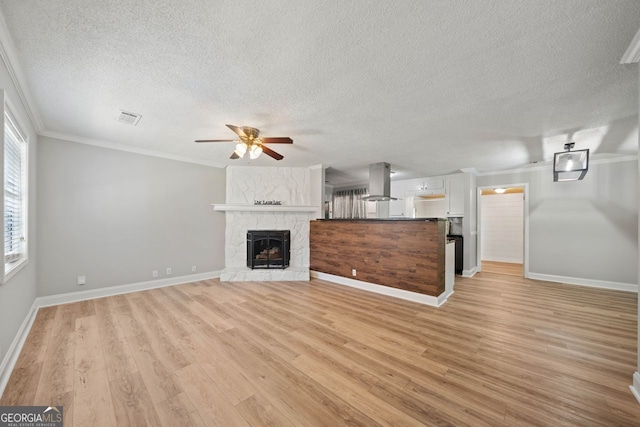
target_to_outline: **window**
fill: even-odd
[[[16,120],[8,107],[5,98],[4,110],[3,171],[4,183],[3,214],[4,224],[4,240],[3,251],[4,265],[3,284],[27,263],[27,163],[27,141]]]

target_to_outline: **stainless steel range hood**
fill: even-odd
[[[390,164],[383,162],[372,164],[369,167],[369,196],[363,197],[363,200],[370,201],[383,201],[398,200],[390,196],[390,179],[391,173],[390,168]]]

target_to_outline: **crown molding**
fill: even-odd
[[[165,153],[160,151],[147,149],[110,142],[97,140],[69,134],[51,131],[45,129],[41,118],[26,84],[13,41],[8,31],[4,17],[0,10],[0,57],[5,64],[16,91],[37,134],[41,136],[59,139],[105,148],[162,158],[184,162],[220,168],[224,168],[227,165],[221,163],[205,161],[199,159]]]
[[[636,34],[634,38],[631,43],[622,57],[620,61],[621,64],[627,64],[636,63],[640,61],[640,29]]]
[[[545,165],[526,167],[495,171],[481,172],[476,175],[481,176],[487,176],[517,173],[538,172],[536,171],[552,170],[554,164],[550,163]],[[615,163],[629,161],[638,161],[638,156],[634,155],[623,155],[625,156],[612,157],[600,159],[589,158],[589,166],[600,164]]]
[[[30,120],[37,133],[42,136],[122,151],[196,164],[220,168],[226,168],[226,164],[205,161],[184,156],[173,155],[155,150],[146,149],[122,144],[92,139],[74,135],[46,130],[27,86],[18,59],[14,43],[8,31],[4,17],[0,10],[0,57],[6,66],[11,79]],[[640,62],[640,29],[633,39],[620,61],[621,65]],[[481,176],[534,171],[548,169],[551,165],[489,172],[480,172],[475,168],[466,168],[460,169],[461,172]],[[625,156],[611,159],[589,160],[592,164],[617,162],[631,160],[637,160],[637,156]],[[329,165],[313,165],[309,168],[328,168]],[[350,185],[344,188],[354,187]]]
[[[21,67],[20,67],[14,43],[8,31],[4,17],[0,11],[0,56],[5,64],[11,79],[30,120],[37,133],[43,132],[44,128],[43,123],[33,101],[24,79]]]
[[[104,148],[144,155],[195,164],[219,168],[226,168],[225,164],[198,159],[189,157],[170,154],[164,152],[137,147],[133,146],[98,140],[82,137],[75,135],[58,132],[44,130],[39,132],[40,136],[89,145]]]

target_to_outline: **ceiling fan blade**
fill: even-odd
[[[240,137],[242,138],[246,138],[248,137],[242,129],[242,128],[233,125],[227,124],[225,125]]]
[[[241,158],[236,154],[235,150],[230,157],[230,159],[236,159]]]
[[[271,144],[278,143],[285,143],[289,144],[294,142],[293,141],[290,137],[267,137],[265,138],[261,138],[262,142],[265,143]]]
[[[235,140],[224,139],[226,140],[219,139],[221,140],[197,140],[194,142],[199,143],[217,142],[232,142]]]
[[[275,159],[276,160],[281,160],[285,157],[280,154],[270,149],[264,145],[261,145],[263,153]]]

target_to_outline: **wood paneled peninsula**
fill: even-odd
[[[415,219],[339,219],[310,221],[310,268],[318,277],[336,281],[344,284],[433,305],[441,305],[453,291],[454,244],[446,241],[446,219],[438,218],[421,218]]]

